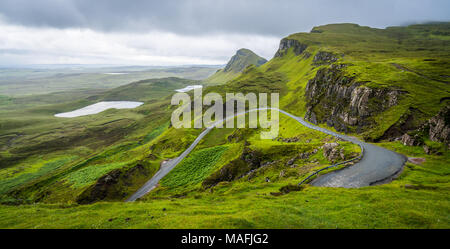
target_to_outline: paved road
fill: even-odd
[[[364,148],[364,154],[362,159],[357,163],[349,167],[323,175],[313,180],[310,184],[314,186],[341,187],[351,188],[367,186],[388,181],[401,170],[406,160],[404,156],[384,148],[363,142],[353,137],[337,133],[311,124],[305,121],[301,118],[279,109],[275,108],[265,108],[278,111],[296,120],[303,125],[307,127],[342,139],[360,145]],[[160,170],[134,194],[125,201],[127,202],[134,201],[143,196],[154,188],[162,178],[166,175],[193,150],[203,137],[207,135],[212,129],[212,127],[204,130],[184,152],[178,157],[169,161],[161,166]],[[262,108],[256,109],[237,114],[231,118],[253,111],[262,110]],[[228,118],[215,123],[225,122]]]
[[[146,194],[154,188],[162,178],[166,175],[183,159],[192,151],[204,136],[210,132],[213,128],[208,128],[203,131],[185,151],[178,157],[170,160],[161,166],[158,172],[147,182],[136,192],[130,197],[125,201],[128,202],[134,201],[139,198]]]
[[[293,118],[305,126],[312,129],[325,133],[362,146],[364,149],[364,154],[361,160],[353,165],[342,169],[325,174],[313,180],[310,184],[314,186],[338,187],[353,188],[368,186],[380,183],[389,182],[398,173],[402,170],[403,166],[407,159],[405,156],[378,146],[360,141],[356,138],[334,132],[311,124],[305,121],[301,118],[293,115],[282,110],[278,110],[282,113]]]

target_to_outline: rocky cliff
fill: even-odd
[[[292,48],[295,55],[299,55],[303,53],[306,50],[307,46],[306,44],[301,43],[297,40],[293,39],[283,38],[280,43],[279,48],[276,53],[274,57],[281,57],[287,53],[290,48]]]
[[[345,76],[341,70],[347,66],[344,64],[332,64],[326,68],[319,69],[315,77],[308,82],[305,90],[306,104],[307,110],[305,118],[313,123],[325,123],[329,126],[335,127],[339,131],[344,132],[353,131],[360,132],[371,126],[373,122],[370,117],[385,110],[397,104],[402,92],[386,88],[370,88],[364,85],[365,82],[358,82],[352,77]],[[315,57],[316,63],[331,63],[337,61],[336,57],[329,53],[322,53],[318,52]]]

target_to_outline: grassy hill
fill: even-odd
[[[310,121],[327,124],[343,132],[357,133],[367,139],[377,141],[384,139],[392,139],[417,128],[447,105],[450,94],[449,81],[450,69],[449,65],[450,43],[448,34],[450,25],[446,23],[424,25],[414,25],[406,27],[395,27],[384,29],[375,29],[354,24],[335,24],[316,27],[309,33],[300,33],[291,35],[283,39],[274,59],[259,67],[251,68],[225,86],[226,91],[270,91],[276,89],[280,92],[282,107],[300,116],[306,116]]]
[[[312,172],[338,161],[354,157],[359,153],[359,147],[307,128],[280,114],[280,134],[275,140],[261,140],[259,134],[264,129],[213,129],[183,161],[161,181],[158,187],[135,203],[122,202],[158,170],[162,161],[179,156],[200,133],[202,129],[175,129],[169,125],[170,114],[174,107],[168,105],[173,89],[193,82],[174,78],[138,82],[108,91],[95,94],[61,104],[47,103],[41,106],[22,110],[15,115],[12,110],[2,112],[0,139],[2,143],[0,177],[0,227],[21,228],[450,228],[450,199],[448,193],[450,189],[450,153],[445,131],[449,124],[444,111],[449,102],[450,23],[434,23],[429,24],[377,29],[351,24],[334,24],[316,27],[310,33],[297,33],[282,39],[273,59],[260,66],[250,65],[229,68],[242,70],[224,85],[205,87],[203,93],[216,92],[223,95],[227,92],[280,92],[280,108],[323,126],[367,140],[410,157],[421,158],[423,163],[407,162],[399,178],[387,184],[354,189],[315,187],[292,187]],[[94,116],[64,121],[48,116],[56,111],[65,111],[99,100],[116,98],[145,101],[145,105],[132,110],[110,110]],[[331,159],[324,154],[323,144],[337,141],[343,154],[340,158]],[[1,97],[0,104],[10,107],[15,98]],[[406,135],[413,137],[415,142],[402,141]]]
[[[267,60],[257,55],[249,49],[243,49],[238,50],[235,55],[231,57],[230,61],[227,64],[224,69],[220,69],[215,73],[203,81],[207,85],[216,85],[225,83],[233,79],[239,75],[245,68],[251,65],[259,66],[267,62]]]

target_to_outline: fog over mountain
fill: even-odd
[[[450,2],[445,0],[436,0],[358,1],[354,0],[284,1],[265,0],[259,1],[208,1],[204,0],[170,1],[138,1],[38,0],[34,1],[16,0],[0,0],[0,49],[0,65],[27,64],[97,64],[177,65],[188,64],[223,64],[239,48],[246,47],[266,58],[272,57],[278,45],[279,39],[291,33],[310,30],[314,26],[330,23],[351,22],[379,28],[432,21],[450,21]]]

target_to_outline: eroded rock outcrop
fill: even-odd
[[[422,144],[423,142],[423,141],[419,134],[411,135],[410,135],[406,133],[402,136],[401,140],[403,144],[403,145],[408,146],[417,146]]]
[[[338,59],[338,57],[334,54],[330,52],[322,51],[318,51],[320,52],[317,52],[313,59],[313,63],[316,65],[331,63],[336,62]]]
[[[133,185],[136,179],[143,177],[146,179],[150,174],[150,170],[142,164],[138,164],[132,167],[125,169],[117,169],[113,170],[107,174],[99,178],[95,184],[91,186],[78,196],[77,201],[80,204],[89,204],[97,201],[104,200],[120,200],[130,194],[128,187]]]
[[[430,147],[424,143],[424,138],[428,137],[431,141],[443,143],[450,148],[450,105],[447,105],[439,111],[440,112],[428,120],[428,121],[421,125],[421,127],[414,130],[410,130],[402,135],[401,140],[404,145],[411,146],[423,146],[425,153],[429,154],[433,154],[438,153],[437,149]]]
[[[394,90],[386,88],[369,88],[363,84],[367,82],[357,82],[354,77],[349,77],[343,74],[342,69],[347,66],[344,64],[332,64],[327,68],[319,69],[315,77],[308,82],[305,91],[305,95],[307,102],[307,110],[305,118],[314,124],[325,122],[329,126],[335,127],[337,131],[347,132],[349,127],[356,127],[357,131],[361,131],[372,124],[368,118],[373,115],[384,111],[393,106],[398,104],[399,99],[402,92],[398,90]]]
[[[306,50],[307,46],[306,44],[300,43],[298,40],[285,38],[281,40],[278,51],[276,52],[275,57],[281,57],[286,54],[289,48],[293,48],[293,53],[294,51],[295,55],[299,55],[303,53]]]
[[[232,161],[217,171],[212,174],[201,183],[204,188],[209,188],[214,186],[220,182],[227,181],[231,181],[239,178],[243,176],[260,167],[264,166],[262,163],[263,155],[258,151],[249,149],[247,146],[240,157]]]
[[[448,147],[450,143],[450,105],[447,105],[435,116],[429,120],[429,137],[432,141],[445,143]]]
[[[310,156],[316,154],[318,151],[318,149],[313,149],[312,151],[300,153],[297,155],[288,160],[286,164],[287,166],[291,166],[294,165],[294,162],[299,159],[309,159]]]
[[[423,121],[425,114],[420,110],[411,106],[406,112],[402,114],[398,121],[389,127],[379,139],[379,140],[398,141],[403,139],[403,134],[414,131],[421,127],[424,123]],[[409,138],[405,137],[404,143],[410,143]]]
[[[329,161],[334,162],[335,162],[340,159],[342,160],[345,159],[343,148],[339,148],[339,144],[337,143],[327,143],[323,145],[323,154]]]

